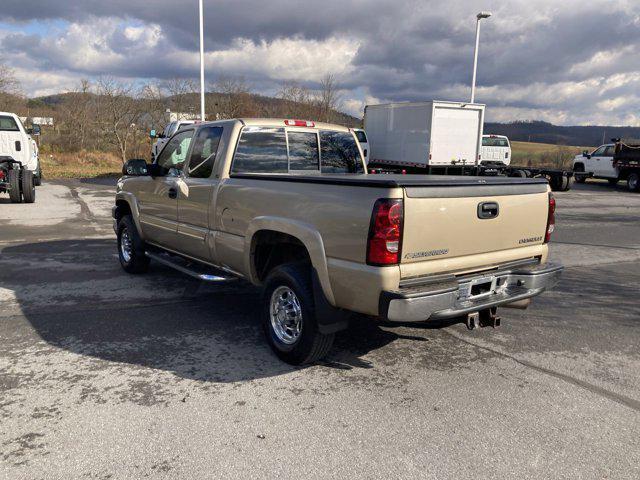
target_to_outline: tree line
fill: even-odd
[[[0,110],[13,112],[26,117],[54,117],[54,127],[42,129],[41,152],[48,153],[91,151],[113,152],[124,162],[129,158],[147,158],[150,152],[149,130],[161,131],[167,122],[167,111],[187,114],[196,117],[199,113],[199,87],[192,79],[176,78],[159,82],[142,84],[106,76],[92,80],[82,79],[74,89],[64,93],[36,99],[28,98],[22,91],[13,71],[0,63]],[[247,117],[297,118],[356,126],[357,119],[339,112],[342,102],[339,85],[334,75],[326,75],[315,90],[294,81],[282,83],[275,97],[266,97],[253,93],[248,83],[241,77],[222,76],[207,86],[206,109],[207,120]]]

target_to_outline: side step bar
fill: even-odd
[[[200,280],[213,283],[224,283],[237,280],[237,277],[224,274],[223,272],[213,267],[198,263],[182,257],[163,252],[151,251],[146,251],[146,256],[153,260],[163,264],[183,273]]]

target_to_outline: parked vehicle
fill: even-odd
[[[592,152],[584,151],[582,155],[578,155],[574,158],[573,165],[573,172],[578,183],[584,183],[587,178],[606,179],[613,185],[617,184],[620,179],[620,175],[618,170],[614,165],[615,143],[601,145]]]
[[[12,202],[17,203],[23,202],[32,204],[35,200],[35,186],[40,183],[41,175],[37,145],[30,135],[32,131],[24,127],[19,117],[12,113],[0,112],[0,192],[8,192]]]
[[[626,180],[629,191],[636,192],[640,192],[640,139],[617,139],[615,146],[615,150],[613,160],[613,167],[617,172],[619,180]]]
[[[364,122],[370,146],[371,159],[368,165],[370,173],[391,173],[496,176],[543,178],[547,180],[554,191],[566,191],[570,189],[572,172],[555,169],[511,165],[503,160],[483,160],[481,151],[484,116],[484,105],[450,102],[433,101],[417,103],[402,103],[366,106]]]
[[[377,165],[424,168],[431,167],[447,167],[453,165],[476,165],[480,155],[481,139],[484,120],[484,105],[453,102],[432,101],[416,103],[397,103],[381,105],[368,105],[365,109],[364,123],[371,149],[371,162]]]
[[[347,327],[350,311],[395,322],[420,322],[463,316],[469,328],[498,324],[497,306],[527,307],[530,299],[557,283],[562,267],[547,263],[549,241],[554,228],[555,202],[545,181],[538,179],[455,177],[415,175],[368,175],[353,131],[344,127],[298,120],[238,119],[193,125],[174,134],[153,164],[134,159],[125,164],[122,178],[118,182],[113,216],[120,262],[124,270],[134,274],[146,271],[152,258],[206,282],[224,282],[240,278],[262,287],[261,320],[269,345],[280,358],[294,365],[311,362],[327,355],[336,333]]]
[[[508,166],[511,161],[511,148],[509,140],[506,136],[496,135],[482,135],[482,144],[480,158],[481,163],[490,163],[501,164]]]
[[[158,134],[154,129],[150,133],[150,137],[157,140],[152,147],[152,158],[156,158],[168,141],[176,132],[184,127],[197,123],[197,121],[191,120],[182,120],[178,121],[173,121],[166,125],[162,132]]]
[[[361,129],[354,129],[354,132],[362,150],[365,163],[366,166],[369,162],[369,146],[368,141],[365,130]]]

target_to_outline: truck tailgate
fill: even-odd
[[[503,184],[449,186],[443,187],[405,186],[404,227],[401,268],[403,277],[423,273],[437,273],[426,265],[432,263],[461,267],[470,271],[477,267],[483,267],[494,259],[511,260],[532,256],[542,248],[547,224],[549,197],[547,185],[543,183],[521,184]],[[486,254],[500,251],[516,252],[506,256]],[[444,259],[464,259],[464,261],[452,261],[438,262]]]

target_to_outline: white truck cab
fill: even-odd
[[[613,164],[613,158],[615,151],[615,144],[611,143],[602,145],[590,153],[586,151],[582,154],[575,157],[573,163],[573,171],[579,173],[584,173],[588,175],[576,176],[576,181],[582,183],[589,177],[600,179],[606,179],[612,184],[616,184],[619,179],[619,173],[617,168]]]
[[[152,130],[150,135],[152,139],[158,138],[152,148],[152,158],[157,158],[158,155],[162,150],[164,146],[175,133],[186,126],[194,124],[198,122],[194,120],[180,120],[168,123],[160,134],[156,134],[155,130]]]
[[[5,112],[0,112],[0,156],[4,156],[11,157],[25,168],[33,173],[36,184],[40,183],[40,173],[39,156],[37,144],[31,136],[31,129],[26,129],[17,115],[13,113]]]
[[[363,153],[365,164],[368,165],[369,161],[369,145],[365,130],[361,129],[355,129],[353,130],[360,145]]]
[[[480,158],[482,163],[486,162],[493,163],[501,163],[505,165],[509,165],[511,161],[511,148],[509,140],[506,136],[496,135],[482,135],[482,144]]]

